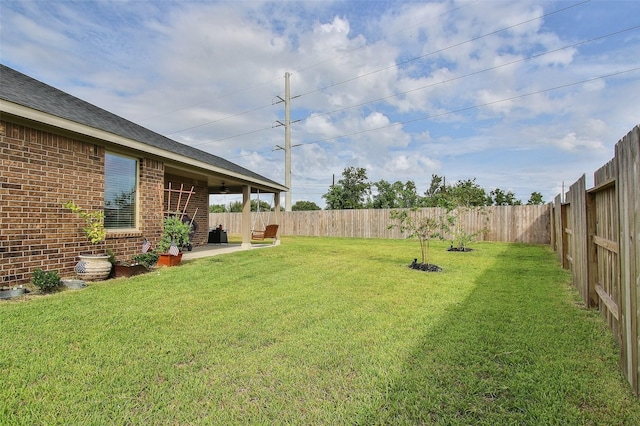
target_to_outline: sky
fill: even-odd
[[[365,168],[370,182],[414,181],[421,196],[436,173],[450,183],[471,178],[488,191],[499,188],[526,202],[535,190],[548,202],[586,173],[588,185],[595,171],[613,157],[615,144],[640,122],[640,1],[443,0],[439,1],[102,1],[0,1],[0,60],[3,64],[175,140],[219,156],[285,184],[284,136],[284,103],[285,72],[291,74],[291,202],[312,201],[325,208],[324,195],[347,167]],[[212,203],[223,204],[236,200],[231,195],[212,197]]]

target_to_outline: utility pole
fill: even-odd
[[[290,116],[290,73],[286,71],[285,76],[285,185],[288,189],[288,194],[286,195],[285,206],[285,211],[290,212],[292,208],[291,168],[291,131],[290,127],[291,123]]]
[[[278,124],[285,127],[285,147],[283,147],[276,145],[276,149],[283,149],[285,152],[285,185],[289,190],[285,198],[285,211],[291,211],[292,194],[291,183],[291,130],[290,107],[291,96],[290,93],[290,72],[285,72],[285,96],[283,100],[280,96],[276,96],[279,100],[285,104],[285,119],[284,123],[277,121]],[[298,146],[301,144],[293,145],[294,146]]]

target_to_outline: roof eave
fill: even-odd
[[[160,158],[169,163],[185,165],[242,181],[252,185],[257,185],[275,190],[284,192],[288,191],[286,186],[248,176],[222,168],[182,155],[172,152],[138,141],[66,119],[12,102],[0,98],[0,111],[50,126],[111,143],[118,146],[142,152]]]

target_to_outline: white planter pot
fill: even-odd
[[[109,255],[105,254],[101,255],[79,255],[79,261],[76,265],[75,270],[79,278],[84,281],[99,281],[104,280],[109,277],[113,265],[109,261]]]

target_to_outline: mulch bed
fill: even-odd
[[[465,247],[459,248],[461,247],[455,247],[451,246],[451,247],[447,249],[447,251],[458,252],[469,252],[474,251],[472,250],[474,249]]]
[[[443,271],[441,270],[443,269],[436,265],[427,263],[418,263],[416,258],[409,266],[409,268],[422,271],[429,272],[438,272]]]

